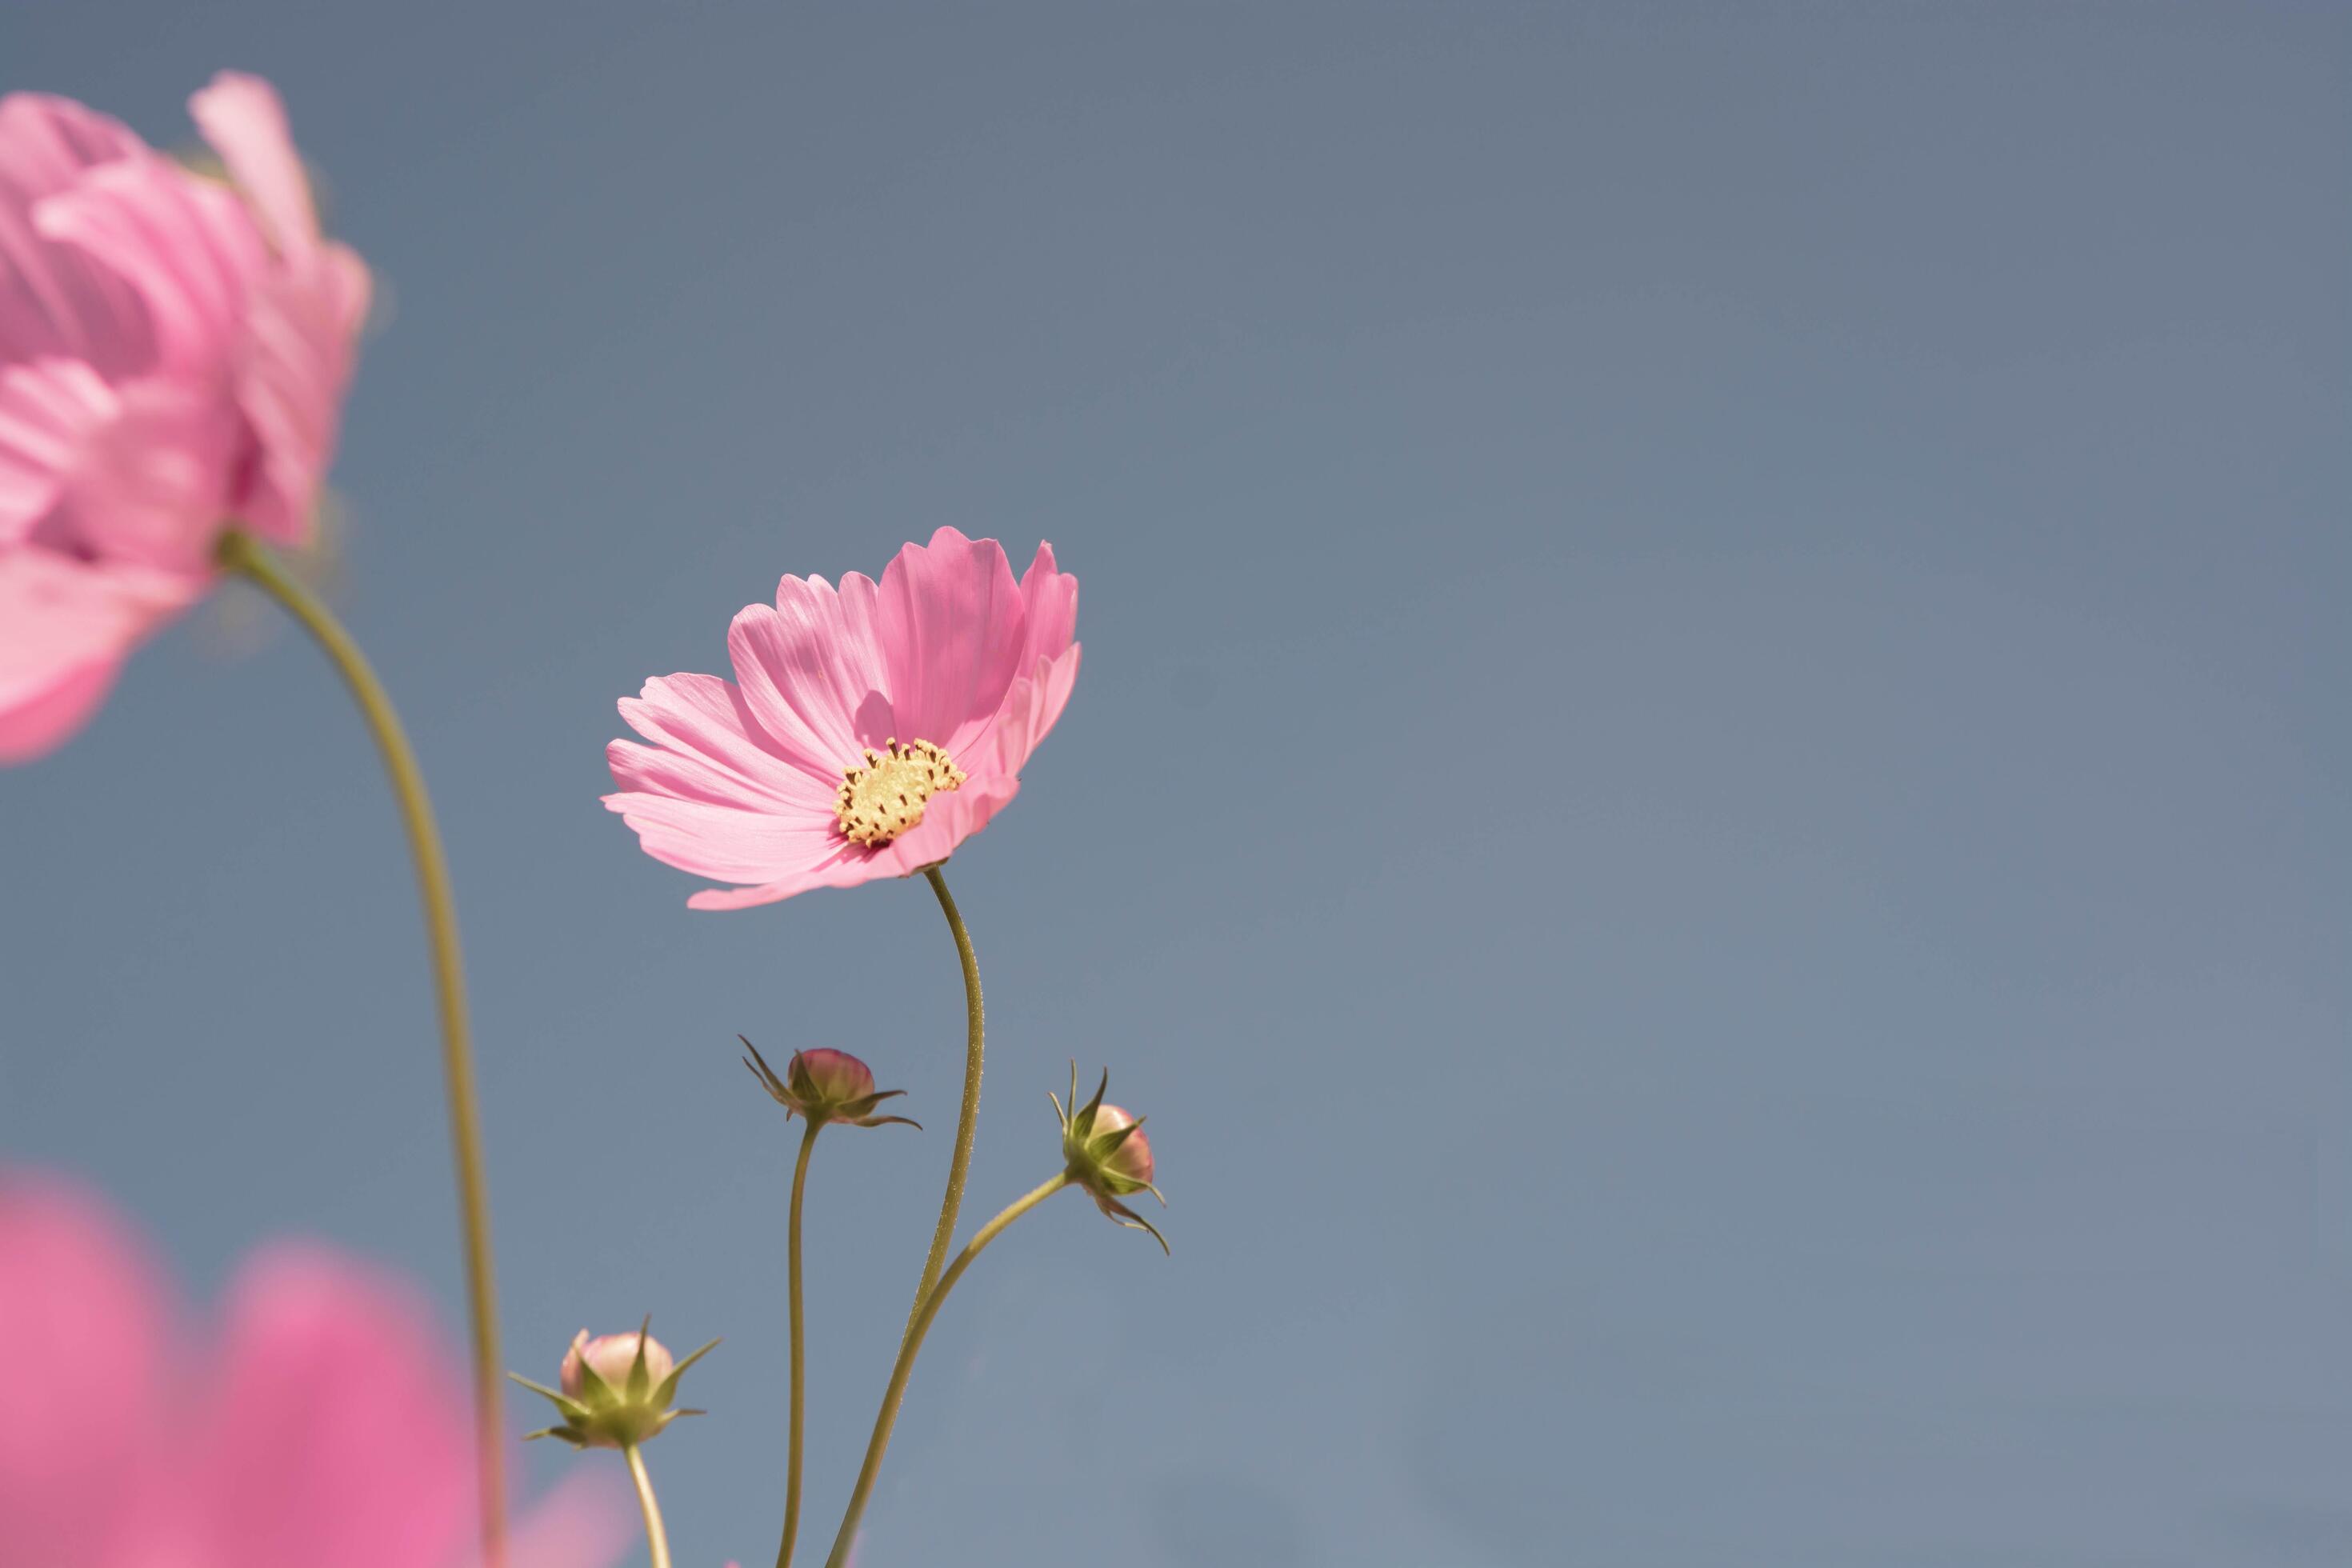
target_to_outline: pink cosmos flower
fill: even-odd
[[[225,72],[190,100],[193,118],[226,166],[227,184],[205,177],[155,152],[122,125],[67,99],[23,93],[0,98],[0,764],[37,757],[68,739],[96,709],[131,649],[209,588],[215,542],[232,521],[276,542],[307,539],[371,287],[366,268],[350,248],[323,238],[278,95],[260,79]]]
[[[820,577],[783,577],[773,605],[751,605],[733,618],[728,643],[736,680],[689,673],[652,679],[619,711],[649,745],[614,740],[606,755],[620,792],[604,797],[657,860],[738,888],[698,891],[688,901],[696,909],[736,909],[779,900],[805,890],[910,874],[944,860],[1018,793],[1020,769],[1059,717],[1076,678],[1081,647],[1074,640],[1077,582],[1059,570],[1046,543],[1017,585],[1002,545],[942,527],[926,546],[907,544],[876,582],[853,573],[836,589]]]
[[[280,1247],[252,1258],[230,1290],[218,1334],[200,1339],[179,1332],[171,1293],[149,1258],[109,1211],[87,1194],[46,1177],[0,1172],[0,1343],[7,1349],[6,1398],[0,1402],[0,1562],[60,1568],[447,1568],[467,1559],[473,1534],[473,1447],[458,1363],[434,1338],[425,1309],[406,1290],[357,1264],[316,1248]],[[625,1550],[629,1520],[609,1490],[565,1487],[516,1535],[512,1568],[605,1568]]]

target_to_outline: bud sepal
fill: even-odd
[[[559,1378],[561,1389],[551,1389],[510,1372],[511,1380],[551,1401],[564,1418],[562,1424],[528,1434],[525,1440],[554,1436],[578,1447],[629,1448],[658,1435],[678,1417],[706,1414],[699,1409],[672,1407],[679,1380],[686,1370],[720,1342],[713,1340],[677,1362],[667,1348],[650,1337],[649,1314],[637,1333],[590,1337],[585,1328],[577,1334],[563,1361]]]
[[[1151,1224],[1118,1200],[1139,1192],[1150,1192],[1165,1208],[1167,1201],[1153,1184],[1154,1163],[1149,1140],[1142,1131],[1143,1119],[1103,1100],[1108,1085],[1107,1068],[1091,1099],[1081,1107],[1076,1100],[1076,1062],[1072,1062],[1069,1108],[1049,1091],[1061,1126],[1066,1175],[1071,1184],[1086,1189],[1101,1212],[1123,1226],[1146,1231],[1169,1252],[1167,1239]]]

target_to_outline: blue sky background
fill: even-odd
[[[654,673],[722,669],[727,618],[787,573],[870,571],[941,522],[1058,551],[1082,580],[1086,675],[1017,804],[950,868],[984,963],[994,1041],[971,1201],[982,1216],[1053,1168],[1048,1089],[1075,1056],[1153,1119],[1174,1258],[1062,1199],[992,1252],[933,1336],[872,1516],[866,1568],[1122,1562],[1141,1568],[2284,1565],[2352,1561],[2352,876],[2351,578],[2352,14],[2326,5],[780,6],[82,2],[0,12],[0,84],[71,92],[175,141],[185,94],[224,64],[269,73],[393,307],[364,356],[336,479],[352,516],[342,607],[404,706],[442,805],[471,942],[510,1359],[543,1377],[581,1324],[728,1341],[694,1377],[711,1414],[651,1450],[683,1563],[766,1563],[781,1512],[785,1122],[735,1065],[733,1037],[858,1050],[932,1130],[827,1136],[812,1189],[812,1536],[836,1519],[911,1290],[952,1124],[962,1016],[951,948],[919,882],[709,915],[598,806],[614,700]],[[0,1150],[102,1183],[208,1293],[251,1242],[289,1230],[329,1236],[414,1271],[457,1318],[457,1262],[422,947],[395,819],[361,730],[319,658],[257,605],[226,600],[141,655],[99,724],[57,757],[0,776]]]

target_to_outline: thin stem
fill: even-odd
[[[790,1357],[788,1462],[785,1514],[776,1568],[790,1568],[798,1530],[802,1494],[805,1382],[803,1264],[803,1213],[806,1174],[821,1123],[812,1121],[805,1130],[797,1158],[791,1192],[788,1229],[788,1327]]]
[[[638,1495],[650,1548],[652,1568],[671,1568],[671,1559],[664,1524],[651,1480],[638,1445],[631,1444],[624,1446],[624,1452]]]
[[[441,1028],[443,1066],[458,1193],[469,1310],[478,1435],[481,1531],[485,1568],[501,1568],[505,1561],[502,1392],[491,1240],[479,1113],[454,900],[445,853],[420,767],[387,693],[355,642],[329,609],[251,536],[232,529],[219,541],[217,563],[248,579],[287,610],[314,638],[345,682],[379,749],[409,840],[424,911]]]
[[[975,1136],[984,1055],[984,1018],[981,982],[975,952],[955,902],[937,865],[925,870],[955,941],[961,963],[967,1002],[968,1022],[967,1055],[961,1106],[945,1193],[910,1314],[908,1337],[916,1335],[916,1324],[939,1278],[955,1231]]]
[[[928,1331],[950,1293],[970,1266],[998,1235],[1032,1209],[1070,1184],[1066,1170],[1051,1178],[1005,1208],[979,1231],[954,1259],[921,1305],[896,1361],[848,1508],[829,1556],[825,1568],[845,1568],[884,1458],[918,1352]]]

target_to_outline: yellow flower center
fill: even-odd
[[[967,777],[942,748],[923,740],[902,743],[892,737],[882,753],[866,750],[866,766],[847,768],[837,795],[836,820],[845,838],[870,847],[883,847],[922,822],[928,799],[935,793],[957,789]]]

